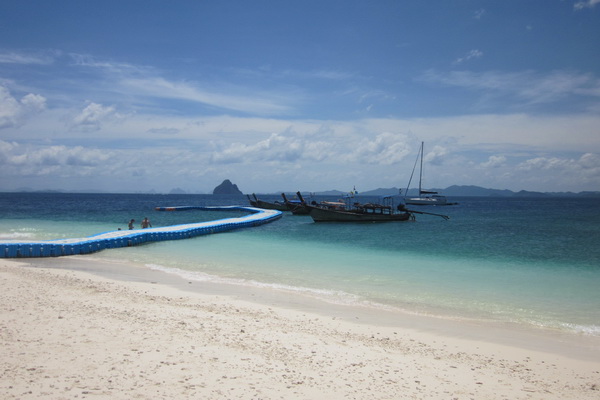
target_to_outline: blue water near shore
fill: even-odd
[[[419,209],[449,215],[449,220],[418,214],[416,222],[365,224],[314,223],[310,217],[287,214],[279,220],[263,226],[183,240],[152,243],[135,247],[105,250],[85,257],[130,261],[181,275],[189,279],[269,288],[300,293],[341,304],[356,304],[437,316],[502,322],[595,336],[600,336],[600,200],[581,198],[453,198],[461,204],[455,206]],[[27,193],[0,193],[0,241],[15,239],[23,241],[83,237],[127,227],[128,219],[135,218],[137,228],[143,217],[149,217],[154,227],[233,217],[231,212],[186,211],[182,212],[156,212],[155,206],[248,205],[247,198],[205,195],[60,194]],[[276,196],[262,196],[266,200],[277,200]]]

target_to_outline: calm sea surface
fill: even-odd
[[[450,220],[418,214],[416,222],[365,224],[315,224],[309,216],[296,216],[286,213],[282,219],[262,226],[184,240],[147,244],[136,247],[106,250],[89,256],[109,260],[128,260],[196,279],[241,285],[262,286],[302,293],[336,303],[400,309],[416,313],[507,322],[600,336],[600,199],[542,198],[454,198],[458,206],[414,209],[450,215]],[[37,240],[84,237],[118,229],[127,229],[127,222],[134,217],[137,226],[147,216],[155,227],[232,217],[235,213],[198,211],[172,212],[154,212],[156,206],[248,205],[246,198],[205,195],[170,195],[2,193],[0,197],[0,239]],[[280,200],[275,196],[261,196],[266,200]],[[374,197],[358,201],[378,201]]]

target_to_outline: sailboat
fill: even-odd
[[[424,147],[424,142],[422,142],[417,162],[420,158],[419,185],[418,197],[406,198],[405,196],[405,204],[416,205],[455,205],[459,203],[453,202],[448,202],[445,196],[439,194],[435,191],[422,190],[423,157]],[[408,186],[405,193],[408,194]],[[412,181],[412,173],[410,179]],[[410,180],[408,185],[410,187]],[[416,168],[416,161],[415,166]],[[413,172],[414,174],[414,167]]]

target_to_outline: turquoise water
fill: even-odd
[[[600,336],[600,203],[599,199],[511,198],[458,198],[459,206],[420,209],[450,215],[449,221],[436,217],[419,215],[416,222],[369,224],[315,224],[310,217],[287,214],[276,222],[258,227],[185,240],[153,243],[131,248],[113,249],[89,255],[94,258],[128,260],[195,279],[249,286],[262,286],[301,293],[339,304],[362,304],[372,307],[400,309],[410,312],[448,317],[500,321]],[[247,199],[200,195],[19,194],[0,194],[0,239],[32,240],[87,236],[126,227],[128,219],[135,218],[137,226],[143,217],[148,216],[155,227],[231,217],[229,212],[186,211],[182,212],[156,212],[155,206],[208,205],[247,205]]]

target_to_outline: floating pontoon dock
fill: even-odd
[[[212,211],[246,211],[251,214],[237,218],[230,218],[211,221],[162,227],[131,230],[120,230],[108,232],[84,238],[63,239],[57,240],[22,242],[12,241],[0,243],[0,258],[56,257],[61,256],[87,254],[112,248],[128,247],[150,242],[184,239],[242,228],[258,226],[280,219],[282,214],[280,211],[238,206],[209,207],[183,206],[181,207],[156,207],[157,211],[205,210]]]

